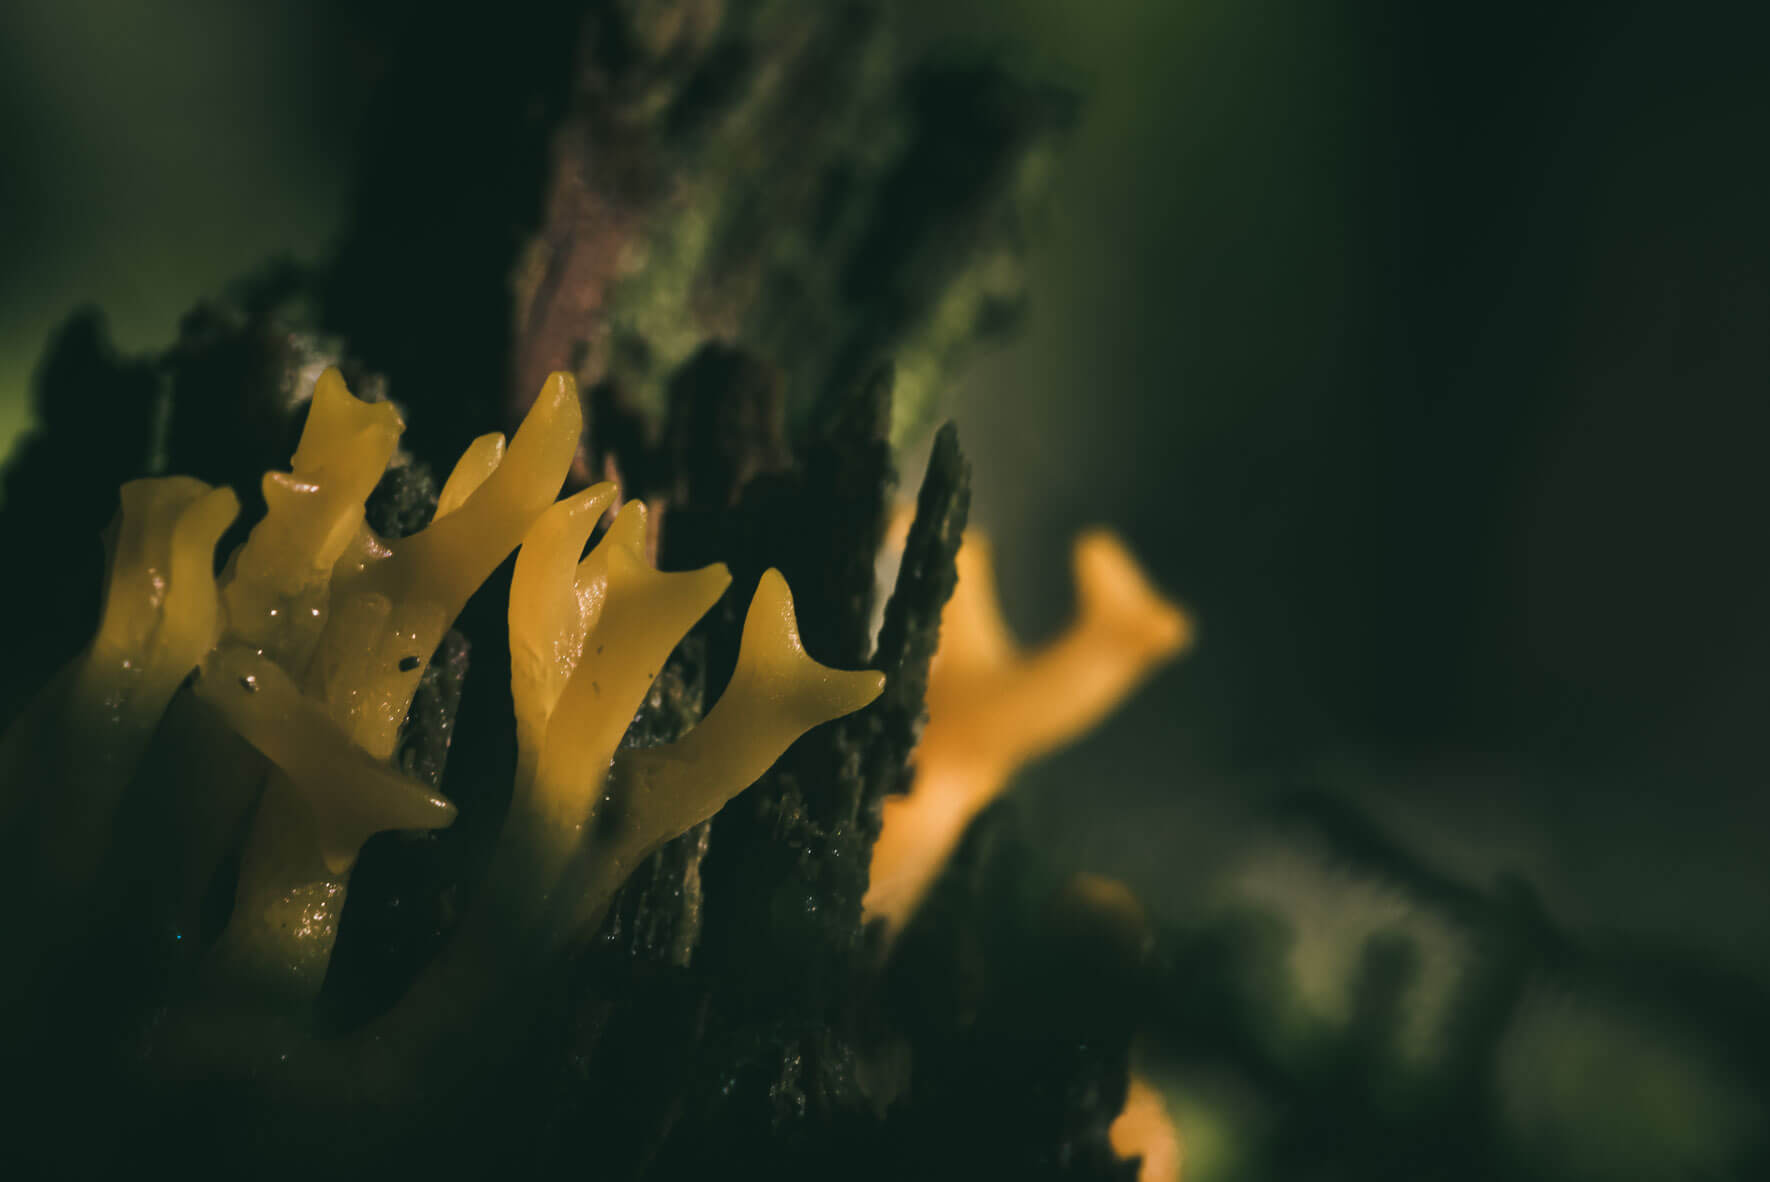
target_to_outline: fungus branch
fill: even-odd
[[[973,531],[957,554],[958,580],[942,616],[940,645],[931,667],[927,697],[928,721],[917,750],[915,776],[909,795],[886,798],[865,906],[868,917],[883,918],[893,932],[907,922],[970,822],[1005,789],[1016,769],[1092,729],[1157,667],[1187,647],[1192,629],[1185,614],[1156,591],[1123,545],[1106,531],[1090,531],[1076,540],[1073,555],[1078,617],[1062,635],[1036,651],[1022,652],[1004,624],[996,591],[989,539]]]
[[[639,501],[626,504],[588,558],[577,559],[593,523],[614,497],[611,486],[597,486],[557,505],[536,523],[519,556],[511,595],[512,685],[518,720],[519,770],[508,833],[489,884],[501,910],[538,917],[547,911],[545,944],[581,931],[599,919],[614,891],[643,857],[712,814],[756,779],[807,729],[867,705],[882,689],[881,674],[830,670],[807,656],[798,634],[789,590],[777,571],[765,574],[749,609],[737,668],[722,698],[697,727],[671,745],[618,752],[627,725],[672,649],[723,592],[731,579],[722,564],[680,573],[659,572],[645,559],[645,508]]]
[[[0,743],[0,769],[8,792],[3,815],[10,826],[36,814],[38,869],[63,892],[83,890],[110,846],[116,806],[174,692],[217,641],[219,610],[211,560],[217,540],[239,511],[235,494],[187,477],[130,481],[120,489],[120,509],[107,535],[109,562],[101,621],[90,646]],[[22,798],[27,789],[47,790],[36,802]]]

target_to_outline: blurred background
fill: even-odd
[[[1032,309],[1016,338],[970,365],[948,402],[976,468],[974,518],[995,535],[1005,609],[1028,641],[1054,633],[1069,613],[1068,540],[1086,524],[1110,523],[1198,620],[1199,644],[1098,732],[1023,776],[1016,807],[1054,865],[1124,878],[1168,931],[1202,931],[1220,915],[1258,912],[1282,927],[1283,979],[1262,986],[1287,1038],[1312,1047],[1357,1023],[1360,975],[1374,940],[1406,939],[1420,959],[1406,991],[1400,1059],[1430,1065],[1459,1019],[1458,990],[1488,950],[1480,918],[1522,890],[1564,946],[1605,971],[1533,971],[1494,1051],[1507,1129],[1571,1176],[1721,1177],[1762,1129],[1764,1016],[1729,1047],[1728,1016],[1770,987],[1770,796],[1763,715],[1770,704],[1770,574],[1763,529],[1770,416],[1770,87],[1760,6],[1661,2],[1421,4],[1405,0],[918,0],[898,6],[901,37],[984,46],[1081,93],[1085,107],[1055,174],[1032,260]],[[0,441],[27,429],[30,378],[46,335],[83,301],[101,305],[125,351],[163,347],[192,303],[274,255],[323,261],[348,209],[360,116],[378,74],[373,42],[347,4],[23,0],[0,9]],[[1179,1115],[1191,1178],[1258,1176],[1261,1139],[1288,1119],[1284,1089],[1180,1056],[1151,1066]]]

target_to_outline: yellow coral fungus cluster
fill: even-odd
[[[736,668],[721,699],[693,730],[673,744],[617,751],[624,731],[672,648],[724,592],[731,578],[722,564],[680,573],[659,572],[645,558],[646,510],[641,502],[626,503],[590,555],[578,560],[592,527],[615,498],[615,487],[604,483],[549,508],[525,539],[512,582],[510,629],[519,757],[512,814],[528,829],[529,840],[506,842],[507,855],[492,876],[495,890],[517,877],[549,893],[575,857],[583,863],[554,920],[562,934],[593,924],[611,892],[656,846],[706,819],[757,778],[805,730],[871,703],[883,688],[882,673],[832,671],[809,658],[800,641],[790,591],[777,570],[764,573],[747,614]]]
[[[244,843],[232,917],[212,960],[219,980],[298,998],[318,988],[329,960],[350,870],[365,839],[381,830],[447,827],[456,813],[450,801],[399,774],[388,762],[426,664],[473,591],[520,545],[510,602],[513,685],[520,749],[515,798],[499,858],[506,871],[492,892],[502,922],[592,922],[639,858],[712,813],[759,776],[801,732],[870,703],[883,686],[880,673],[826,670],[803,652],[784,580],[770,571],[752,604],[736,676],[706,721],[675,745],[616,754],[623,735],[668,654],[730,583],[723,567],[664,574],[645,558],[643,504],[627,503],[587,558],[581,552],[617,494],[605,483],[555,503],[578,449],[583,420],[573,379],[550,376],[512,441],[485,435],[466,450],[445,484],[431,525],[406,539],[381,539],[364,522],[364,505],[393,455],[403,426],[393,405],[356,400],[335,369],[320,376],[290,472],[264,476],[266,515],[216,578],[213,547],[238,510],[233,493],[178,476],[125,485],[98,638],[37,712],[77,721],[64,754],[32,750],[44,742],[21,725],[5,738],[5,760],[49,770],[55,809],[6,809],[6,824],[49,822],[45,838],[98,858],[110,845],[116,802],[179,686],[195,671],[194,697],[260,754],[270,770]],[[574,860],[592,865],[567,899],[559,891]]]
[[[1125,547],[1107,531],[1092,531],[1078,538],[1072,551],[1078,617],[1062,635],[1034,653],[1022,653],[1007,629],[997,597],[992,550],[986,535],[971,530],[956,555],[957,583],[942,616],[939,647],[930,669],[927,696],[928,721],[917,750],[914,780],[907,796],[887,798],[864,905],[868,918],[884,920],[891,936],[909,920],[974,818],[1003,792],[1017,769],[1093,728],[1156,668],[1188,647],[1193,629],[1186,615],[1155,590]],[[1159,1094],[1141,1075],[1131,1075],[1125,1108],[1110,1129],[1113,1148],[1124,1159],[1140,1158],[1140,1182],[1179,1182],[1181,1159],[1179,1136]],[[1145,923],[1141,907],[1125,885],[1114,880],[1083,874],[1072,879],[1069,890],[1102,922],[1140,942]]]
[[[941,618],[940,644],[930,670],[927,698],[928,721],[917,750],[914,780],[909,794],[885,800],[882,832],[875,847],[865,910],[896,932],[913,913],[972,819],[1002,793],[1016,769],[1091,730],[1155,668],[1188,646],[1192,628],[1185,614],[1154,589],[1124,546],[1106,531],[1090,531],[1075,542],[1073,557],[1078,617],[1065,633],[1037,651],[1023,652],[1007,631],[997,597],[990,543],[980,532],[968,532],[957,555],[957,584]]]

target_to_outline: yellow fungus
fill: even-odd
[[[112,812],[175,691],[217,641],[220,611],[213,571],[214,545],[239,511],[235,494],[189,477],[134,480],[121,487],[119,512],[109,532],[109,564],[102,616],[95,638],[61,683],[67,687],[62,726],[49,725],[45,741],[61,745],[59,773],[68,786],[46,803],[40,852],[42,864],[66,882],[82,881],[107,848]],[[38,738],[42,720],[25,717],[6,738],[0,768],[14,793],[38,781],[22,772],[28,743]]]
[[[197,691],[239,735],[260,751],[291,782],[311,813],[318,856],[328,871],[339,875],[348,869],[364,841],[382,830],[439,828],[453,822],[455,806],[350,742],[317,700],[302,695],[291,678],[266,656],[238,646],[228,646],[211,655]]]
[[[690,572],[660,573],[646,558],[646,510],[642,502],[627,502],[588,558],[577,560],[593,524],[614,498],[613,487],[603,484],[560,503],[535,523],[519,554],[511,595],[512,690],[517,712],[519,768],[511,821],[525,836],[505,843],[494,879],[504,888],[547,894],[575,855],[582,863],[568,912],[559,922],[569,933],[597,920],[610,895],[641,858],[710,815],[751,783],[806,729],[869,704],[882,689],[882,674],[828,670],[804,653],[785,580],[773,570],[763,576],[746,618],[737,667],[720,701],[689,734],[668,746],[616,752],[625,730],[671,650],[726,589],[731,577],[721,564]]]
[[[122,486],[102,616],[94,642],[81,660],[75,682],[77,699],[101,703],[106,719],[156,721],[179,684],[216,642],[219,620],[218,596],[212,570],[215,543],[236,515],[239,503],[230,489],[214,489],[192,478],[173,477],[132,481]]]
[[[1109,1128],[1109,1140],[1116,1154],[1122,1159],[1141,1158],[1137,1182],[1179,1182],[1181,1177],[1182,1151],[1179,1135],[1161,1093],[1140,1075],[1132,1073],[1124,1108]]]
[[[551,506],[530,530],[519,551],[511,589],[509,621],[513,697],[518,737],[519,765],[516,790],[519,798],[530,789],[546,724],[580,658],[588,631],[600,613],[605,582],[579,559],[596,524],[615,499],[615,485],[603,482]]]
[[[566,374],[550,378],[507,450],[500,435],[483,436],[470,445],[447,481],[432,525],[407,538],[383,541],[363,524],[363,502],[380,478],[403,426],[390,405],[359,403],[331,369],[316,384],[315,401],[288,475],[266,477],[268,512],[230,565],[229,604],[249,604],[254,611],[229,625],[206,667],[199,694],[280,771],[268,781],[243,852],[235,912],[219,954],[232,973],[279,982],[297,994],[318,988],[335,934],[345,878],[364,840],[383,829],[443,827],[453,821],[454,806],[380,766],[390,757],[425,665],[465,602],[557,497],[579,443],[582,420],[575,384]],[[293,644],[270,622],[295,615],[303,643]]]
[[[364,522],[364,504],[394,454],[403,425],[394,407],[355,400],[335,369],[320,375],[290,472],[265,475],[266,514],[215,579],[213,547],[238,510],[233,493],[180,477],[124,485],[102,620],[94,643],[29,717],[72,718],[97,738],[56,756],[30,727],[14,726],[0,747],[11,783],[71,780],[35,818],[68,822],[47,837],[100,857],[99,826],[110,824],[119,794],[178,687],[196,670],[192,721],[224,724],[265,762],[223,761],[230,776],[267,776],[244,842],[232,919],[213,955],[212,983],[301,1001],[323,982],[355,857],[374,832],[448,826],[456,810],[443,796],[398,774],[389,761],[425,665],[472,592],[520,545],[510,600],[511,661],[519,756],[510,825],[493,866],[490,919],[508,934],[546,933],[533,951],[597,916],[638,858],[711,814],[750,783],[805,729],[871,702],[882,675],[826,670],[803,651],[784,580],[766,574],[746,622],[738,667],[722,700],[683,741],[652,751],[616,753],[623,736],[670,652],[731,581],[723,565],[667,574],[652,566],[645,505],[628,502],[587,558],[583,547],[619,494],[607,483],[554,503],[578,451],[583,416],[571,376],[550,376],[511,442],[486,434],[467,447],[442,489],[431,525],[405,539],[380,539]],[[3,818],[8,827],[27,816],[9,800]],[[45,775],[13,775],[27,756]]]
[[[460,508],[466,501],[491,475],[502,462],[506,447],[506,441],[503,433],[491,433],[475,439],[459,459],[439,494],[433,519],[444,517]]]
[[[627,846],[619,860],[630,862],[646,855],[656,844],[703,821],[765,772],[795,739],[815,726],[853,712],[872,702],[883,691],[884,674],[874,671],[838,671],[819,664],[806,653],[798,631],[790,590],[778,570],[763,574],[746,616],[736,669],[721,699],[696,727],[674,744],[619,752],[614,761],[612,783],[629,814]]]
[[[928,721],[917,749],[912,789],[906,796],[887,798],[863,907],[868,918],[885,920],[888,936],[902,930],[974,817],[1003,791],[1017,768],[1090,730],[1159,665],[1182,652],[1191,641],[1191,624],[1183,612],[1156,592],[1125,547],[1109,532],[1095,529],[1078,538],[1072,551],[1078,617],[1065,633],[1034,653],[1022,653],[1001,617],[989,540],[975,530],[967,534],[956,557],[958,583],[942,615],[939,648],[932,664],[926,697]],[[1135,1071],[1130,1078],[1125,1107],[1109,1129],[1111,1144],[1121,1159],[1140,1158],[1139,1182],[1180,1182],[1182,1143],[1160,1093]],[[1123,882],[1080,873],[1069,882],[1068,893],[1124,944],[1132,947],[1147,937],[1142,907]]]
[[[361,403],[350,394],[337,370],[328,368],[316,383],[306,424],[288,473],[266,473],[261,486],[268,511],[229,562],[222,587],[229,639],[264,651],[290,670],[303,670],[324,627],[333,568],[362,528],[364,501],[377,484],[394,450],[403,425],[391,403]]]
[[[1140,1158],[1138,1182],[1180,1182],[1183,1142],[1161,1092],[1133,1063],[1122,1110],[1109,1128],[1109,1142],[1120,1159]],[[1063,904],[1080,907],[1091,932],[1106,936],[1120,953],[1140,958],[1152,945],[1151,929],[1142,904],[1123,881],[1094,873],[1078,872],[1071,877],[1062,893]]]
[[[531,407],[501,461],[454,510],[437,518],[426,530],[392,544],[386,559],[369,565],[350,584],[350,591],[386,593],[399,614],[409,604],[436,604],[451,621],[478,585],[516,548],[531,525],[558,496],[579,445],[583,419],[575,382],[568,373],[552,375]]]
[[[1125,547],[1106,531],[1090,531],[1076,540],[1073,555],[1078,617],[1065,633],[1035,652],[1021,652],[1004,623],[997,598],[989,540],[973,530],[957,554],[958,584],[942,616],[940,646],[931,668],[927,697],[928,721],[918,747],[911,792],[885,800],[881,835],[874,849],[865,911],[897,931],[913,912],[973,818],[1003,791],[1016,769],[1077,737],[1097,724],[1157,666],[1181,652],[1190,641],[1191,627],[1183,612],[1156,592]]]

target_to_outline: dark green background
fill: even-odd
[[[1020,345],[977,368],[958,408],[980,468],[979,514],[1002,532],[1009,607],[1034,631],[1060,616],[1063,538],[1089,520],[1116,522],[1201,620],[1199,652],[1035,789],[1055,812],[1064,780],[1093,778],[1124,807],[1160,811],[1101,845],[1130,856],[1133,839],[1185,829],[1186,794],[1145,791],[1170,776],[1313,778],[1374,793],[1470,865],[1520,864],[1565,889],[1568,908],[1677,933],[1699,928],[1770,968],[1763,718],[1770,572],[1762,545],[1770,419],[1770,173],[1760,141],[1770,126],[1762,25],[1739,6],[1247,2],[1158,5],[1021,4],[1039,46],[1090,82],[1093,110],[1061,181],[1033,322]],[[1690,913],[1692,892],[1719,910]]]
[[[1200,646],[1097,734],[1028,775],[1019,792],[1054,861],[1127,877],[1163,917],[1186,918],[1230,898],[1261,900],[1290,916],[1305,1008],[1332,1020],[1356,934],[1401,923],[1434,948],[1435,931],[1381,891],[1325,873],[1266,834],[1257,807],[1274,790],[1323,787],[1364,803],[1427,859],[1474,882],[1518,870],[1577,931],[1624,931],[1770,981],[1770,816],[1765,753],[1770,586],[1764,531],[1770,422],[1770,101],[1763,6],[1744,3],[1427,3],[1420,0],[953,0],[902,5],[906,38],[989,42],[1088,96],[1045,219],[1031,320],[1016,343],[975,363],[953,401],[977,474],[976,516],[997,535],[1008,614],[1030,639],[1054,631],[1067,611],[1067,538],[1088,522],[1113,523],[1199,620]],[[321,259],[347,204],[353,128],[378,62],[349,6],[211,1],[21,0],[0,7],[0,434],[23,427],[28,377],[43,336],[80,300],[99,302],[126,348],[162,345],[189,304],[276,252]],[[1561,1056],[1603,1143],[1644,1169],[1640,1137],[1687,1164],[1749,1123],[1699,1056],[1614,1022]],[[1204,1164],[1249,1110],[1181,1081],[1175,1085]],[[1662,1081],[1620,1100],[1585,1087],[1601,1075]],[[1665,1124],[1642,1133],[1631,1102]]]

